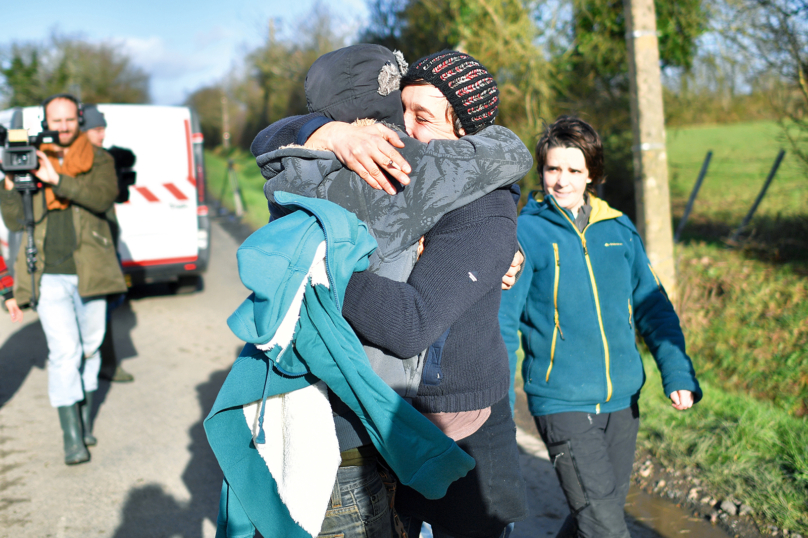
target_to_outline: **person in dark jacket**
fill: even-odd
[[[577,118],[562,116],[546,128],[536,147],[537,168],[543,182],[544,198],[533,192],[518,220],[518,238],[526,257],[521,276],[512,289],[504,293],[500,313],[503,336],[510,355],[511,371],[515,371],[520,329],[525,356],[522,371],[529,408],[547,448],[571,511],[557,537],[629,538],[623,511],[629,484],[639,423],[638,397],[645,378],[642,360],[636,346],[635,331],[641,333],[661,372],[663,387],[675,409],[685,410],[702,397],[677,316],[646,255],[642,241],[631,221],[589,191],[603,180],[603,151],[599,135],[589,124]]]
[[[107,311],[105,335],[100,348],[101,362],[99,377],[114,382],[131,382],[135,377],[120,365],[114,346],[113,327],[111,316],[112,311],[124,301],[125,295],[116,294],[107,297],[108,306]],[[107,122],[103,113],[99,111],[96,105],[84,105],[84,123],[81,129],[87,136],[92,145],[102,149],[106,135]],[[115,146],[106,151],[113,157],[118,184],[119,192],[116,202],[120,203],[128,201],[128,185],[125,179],[128,170],[134,163],[135,157],[133,151]],[[120,234],[120,229],[114,203],[106,212],[106,218],[112,234],[116,252]]]
[[[424,251],[407,282],[398,282],[367,272],[354,274],[347,288],[343,314],[359,335],[403,358],[431,345],[414,405],[478,461],[474,470],[451,485],[444,498],[432,501],[404,486],[397,493],[396,506],[410,535],[417,535],[423,521],[431,524],[435,537],[482,538],[507,536],[511,524],[526,517],[525,485],[519,467],[515,428],[507,395],[510,381],[507,353],[497,322],[502,280],[517,248],[515,237],[515,204],[509,189],[500,189],[446,215],[424,237]],[[481,64],[466,54],[455,51],[443,51],[416,61],[401,82],[407,132],[425,141],[433,138],[454,139],[473,133],[494,122],[498,108],[498,91],[494,80]]]

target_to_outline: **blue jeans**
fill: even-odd
[[[387,491],[380,477],[375,463],[363,466],[340,467],[318,538],[390,538],[393,534]],[[255,528],[240,503],[231,497],[228,483],[223,481],[217,524],[216,538],[252,538],[255,534]]]
[[[391,520],[386,488],[382,482],[375,463],[362,466],[340,467],[322,527],[318,538],[389,538],[392,534]]]
[[[100,366],[100,356],[99,349],[105,333],[106,300],[104,296],[85,299],[78,295],[78,275],[43,274],[41,278],[39,304],[37,309],[48,347],[48,391],[50,402],[53,407],[69,406],[84,399],[84,393],[95,391],[98,385],[98,374]]]

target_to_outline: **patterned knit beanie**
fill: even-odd
[[[466,134],[472,134],[493,123],[498,112],[499,93],[497,85],[494,79],[483,65],[469,55],[458,51],[446,50],[419,59],[411,65],[402,80],[402,88],[417,81],[422,80],[438,88],[453,108]]]

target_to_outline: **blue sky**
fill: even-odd
[[[13,42],[46,41],[54,29],[62,35],[80,35],[89,41],[118,43],[137,64],[151,74],[151,97],[154,104],[178,104],[191,92],[201,86],[218,80],[232,68],[238,66],[246,53],[264,40],[270,19],[281,20],[281,27],[288,32],[312,10],[315,0],[249,0],[229,2],[218,0],[141,0],[137,2],[82,0],[61,3],[43,0],[3,2],[3,29],[0,35],[0,48]],[[346,0],[327,3],[333,11],[338,11],[347,32],[356,31],[365,20],[367,12],[364,0]]]

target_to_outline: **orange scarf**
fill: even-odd
[[[85,133],[81,133],[68,148],[62,148],[53,144],[43,144],[40,149],[45,153],[57,173],[75,177],[90,170],[93,166],[94,154],[94,149]],[[70,205],[70,201],[55,194],[50,186],[45,186],[45,194],[48,210],[67,209]],[[59,157],[64,154],[63,161],[59,163]],[[64,153],[65,149],[70,150]]]

